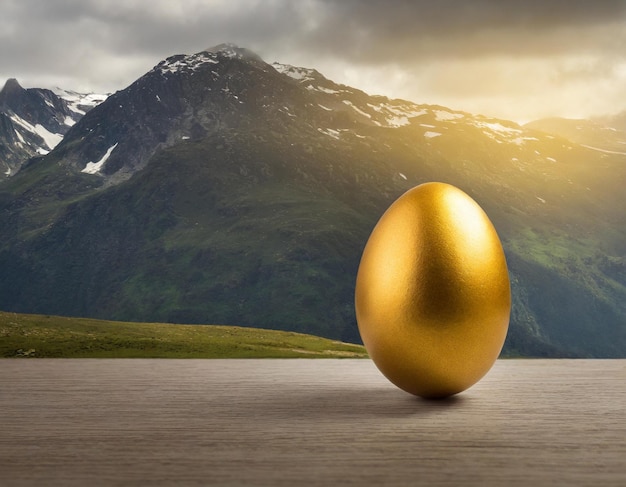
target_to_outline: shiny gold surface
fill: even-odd
[[[507,333],[511,303],[509,279],[505,257],[498,235],[488,217],[476,202],[458,188],[444,183],[426,183],[410,190],[393,203],[377,223],[364,249],[356,281],[355,304],[358,327],[365,346],[375,364],[390,381],[405,391],[424,397],[445,397],[465,390],[486,374],[499,355]]]

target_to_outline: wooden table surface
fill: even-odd
[[[482,381],[460,395],[441,401],[427,401],[408,395],[388,382],[369,360],[184,360],[0,359],[0,486],[4,486],[194,485],[325,486],[358,485],[463,485],[528,486],[553,485],[626,486],[626,360],[500,360]]]

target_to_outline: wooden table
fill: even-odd
[[[530,486],[553,485],[626,486],[626,360],[500,360],[483,380],[464,393],[444,401],[426,401],[409,395],[391,385],[368,360],[156,360],[128,359],[124,360],[0,359],[0,486],[195,485],[341,486],[346,485],[461,485]]]

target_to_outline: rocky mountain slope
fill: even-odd
[[[83,94],[58,89],[54,91],[37,88],[24,89],[16,79],[9,79],[0,92],[0,169],[6,178],[17,173],[30,158],[47,154],[60,142],[69,129],[89,110],[105,99],[107,95]]]
[[[625,156],[591,148],[561,137],[510,122],[402,100],[392,100],[332,82],[314,70],[264,62],[256,54],[229,44],[190,55],[177,55],[164,60],[130,86],[114,94],[79,120],[47,156],[31,160],[20,172],[0,184],[0,309],[125,320],[228,324],[300,331],[348,341],[359,341],[353,310],[354,281],[361,251],[377,219],[393,200],[418,183],[437,180],[457,185],[479,202],[491,217],[503,241],[512,277],[513,315],[505,350],[512,354],[563,356],[626,356],[626,239],[623,186],[626,178]]]
[[[611,118],[591,120],[581,119],[551,118],[547,118],[527,123],[525,127],[562,137],[592,149],[608,153],[614,153],[620,155],[626,155],[626,127],[622,129],[618,118]]]

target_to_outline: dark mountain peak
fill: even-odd
[[[176,74],[193,74],[208,67],[208,73],[214,70],[214,65],[218,65],[224,61],[235,59],[247,63],[263,70],[267,70],[269,65],[262,60],[262,58],[255,53],[247,49],[239,47],[233,44],[221,44],[214,47],[206,49],[194,54],[179,54],[171,56],[158,64],[151,72],[159,72],[164,75],[171,73]]]
[[[24,91],[24,89],[15,78],[9,78],[6,82],[3,88],[0,93],[4,94],[8,94],[14,92],[20,92]]]
[[[20,97],[24,95],[26,91],[19,83],[15,78],[11,78],[6,81],[4,86],[0,92],[0,106],[10,104],[10,100]]]

